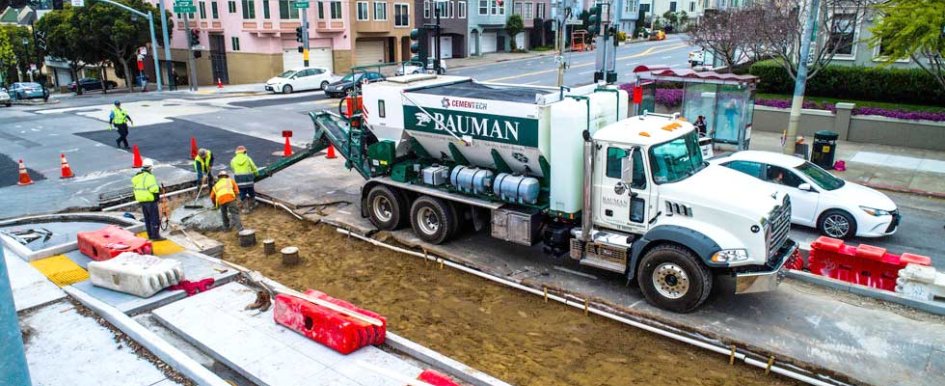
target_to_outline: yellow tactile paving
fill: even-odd
[[[165,256],[181,252],[185,249],[171,240],[164,240],[162,241],[152,241],[153,255],[158,256]],[[136,236],[147,239],[147,232],[141,232]]]
[[[52,282],[60,287],[66,286],[87,280],[89,277],[88,272],[63,254],[35,261],[29,263],[48,278]]]

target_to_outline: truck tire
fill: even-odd
[[[452,236],[457,225],[457,217],[452,206],[448,203],[441,199],[428,196],[422,196],[414,201],[410,211],[410,220],[413,231],[420,239],[433,244],[440,244],[446,241]]]
[[[407,212],[408,206],[406,200],[401,193],[390,187],[383,185],[376,185],[368,192],[366,203],[368,207],[369,219],[378,229],[390,231],[401,228],[408,214]]]
[[[637,274],[637,281],[644,296],[648,302],[660,308],[679,313],[687,313],[695,310],[705,301],[710,294],[713,282],[712,274],[706,266],[702,264],[692,252],[685,248],[672,244],[663,244],[655,247],[647,252],[642,259]]]

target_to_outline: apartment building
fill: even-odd
[[[441,59],[466,57],[468,52],[467,47],[467,41],[469,0],[449,0],[443,1],[421,0],[415,0],[415,7],[419,11],[415,13],[415,25],[437,24],[437,11],[439,11],[439,24],[441,28],[440,49]],[[429,36],[428,41],[420,42],[427,47],[427,51],[432,57],[436,46],[434,36]]]
[[[640,0],[617,0],[613,3],[613,7],[611,13],[613,16],[613,23],[619,30],[632,34],[636,27],[640,9],[639,4]]]
[[[713,4],[724,4],[728,5],[743,3],[748,0],[652,0],[639,0],[639,10],[645,13],[644,17],[648,19],[654,15],[661,18],[663,14],[670,11],[675,12],[685,11],[690,19],[693,20],[701,16],[706,8]]]
[[[295,29],[301,25],[301,13],[306,11],[309,22],[310,66],[326,67],[335,73],[343,73],[353,66],[381,63],[402,60],[407,54],[408,36],[413,24],[410,14],[412,6],[408,1],[384,0],[359,1],[355,0],[333,0],[311,1],[308,9],[296,9],[293,0],[196,0],[197,13],[188,14],[189,26],[184,25],[183,14],[173,14],[174,30],[171,43],[174,72],[178,84],[186,84],[188,29],[198,30],[200,58],[195,61],[199,84],[228,83],[250,83],[261,82],[288,69],[303,66],[303,55],[299,52]]]

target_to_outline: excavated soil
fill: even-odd
[[[729,365],[727,358],[599,317],[585,317],[582,311],[554,303],[544,303],[541,298],[498,285],[477,277],[375,246],[338,234],[333,227],[298,221],[287,214],[268,207],[259,207],[254,213],[244,216],[244,225],[257,231],[257,246],[247,249],[240,248],[235,233],[213,233],[208,235],[226,243],[224,258],[257,270],[282,283],[299,290],[314,288],[387,316],[390,330],[494,376],[516,385],[614,385],[618,384],[677,385],[786,385],[795,383],[743,364]],[[294,267],[282,267],[280,255],[264,256],[261,240],[275,238],[277,247],[296,246],[301,249],[302,263]]]

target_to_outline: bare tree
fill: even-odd
[[[721,59],[727,71],[731,71],[734,66],[750,58],[752,45],[755,38],[754,30],[756,24],[751,21],[749,11],[741,9],[728,9],[705,14],[694,28],[689,31],[688,39],[691,44],[710,50],[716,57]]]
[[[804,23],[811,11],[810,0],[764,0],[755,3],[751,8],[758,28],[754,31],[761,44],[760,51],[776,60],[788,73],[792,78],[796,80]],[[821,0],[821,5],[817,11],[816,35],[812,41],[810,55],[808,62],[808,79],[813,77],[837,55],[850,51],[857,42],[857,29],[871,9],[879,0]]]

